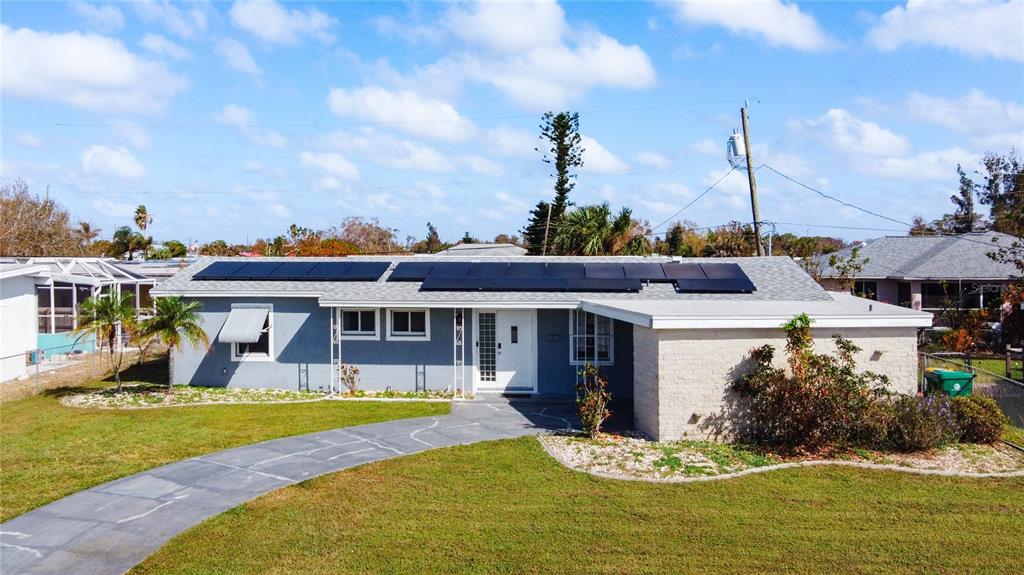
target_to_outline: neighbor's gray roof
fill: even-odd
[[[446,304],[471,305],[528,304],[564,305],[573,306],[584,300],[686,300],[813,301],[830,299],[827,293],[788,257],[736,258],[688,258],[686,262],[733,262],[739,264],[757,288],[755,292],[748,294],[678,294],[671,283],[652,283],[637,293],[550,292],[499,292],[419,291],[419,282],[386,282],[390,271],[375,282],[201,281],[192,279],[193,275],[213,262],[232,258],[204,257],[153,289],[153,295],[169,295],[180,294],[198,297],[293,296],[319,297],[323,305],[419,305],[440,307]],[[669,257],[554,257],[520,256],[515,257],[461,258],[455,261],[518,261],[541,262],[549,261],[614,262],[669,262]],[[347,258],[303,258],[309,260],[336,261],[344,260],[381,261],[454,261],[452,256],[358,256]],[[295,261],[295,258],[244,258],[248,261]]]
[[[517,256],[526,255],[527,251],[526,249],[516,245],[503,243],[474,243],[470,244],[457,244],[439,252],[435,255],[472,257],[481,256]]]
[[[868,258],[863,270],[855,277],[867,279],[1008,279],[1021,276],[1015,265],[994,261],[988,254],[994,252],[1001,246],[1006,247],[1018,239],[1012,236],[995,232],[978,232],[953,236],[897,236],[880,238],[869,242],[860,248],[860,259]],[[836,275],[836,271],[825,263],[821,277],[832,277]],[[836,253],[847,258],[853,248],[847,248]]]

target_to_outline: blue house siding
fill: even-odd
[[[297,389],[306,385],[312,390],[326,389],[331,379],[330,322],[331,309],[319,307],[316,298],[200,298],[202,325],[212,341],[209,353],[186,346],[174,355],[173,380],[175,384],[227,387]],[[378,338],[371,340],[341,340],[340,362],[360,368],[359,387],[368,390],[392,389],[397,391],[434,390],[450,389],[453,382],[453,309],[430,309],[430,341],[390,341],[386,339],[387,309],[379,310]],[[537,310],[537,356],[538,394],[571,397],[574,393],[577,367],[569,363],[569,310]],[[217,337],[227,318],[233,303],[273,304],[273,343],[274,361],[232,361],[230,344],[217,341]],[[632,398],[632,330],[630,324],[615,322],[615,364],[602,367],[614,397]],[[466,354],[465,384],[467,392],[473,389],[475,347],[472,337],[475,314],[468,307],[465,314]]]

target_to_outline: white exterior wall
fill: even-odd
[[[780,367],[785,365],[785,333],[779,329],[656,330],[634,325],[634,411],[636,427],[653,439],[662,441],[689,438],[726,439],[740,422],[736,402],[739,398],[729,390],[730,383],[751,367],[748,352],[765,344],[772,344],[776,349],[775,363]],[[891,390],[903,393],[914,393],[917,389],[917,361],[916,328],[912,327],[881,328],[814,329],[813,333],[818,351],[835,351],[830,335],[838,333],[852,340],[861,350],[856,357],[858,369],[889,376]]]
[[[33,277],[19,276],[0,280],[0,381],[6,381],[26,375],[26,363],[25,352],[37,347],[37,305],[35,283]]]

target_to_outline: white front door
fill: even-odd
[[[475,334],[477,357],[475,373],[477,390],[483,392],[536,392],[536,334],[534,310],[478,310],[476,315]]]

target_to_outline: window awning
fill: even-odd
[[[218,341],[229,343],[253,343],[258,341],[268,316],[269,308],[234,308],[230,313],[218,336]]]

